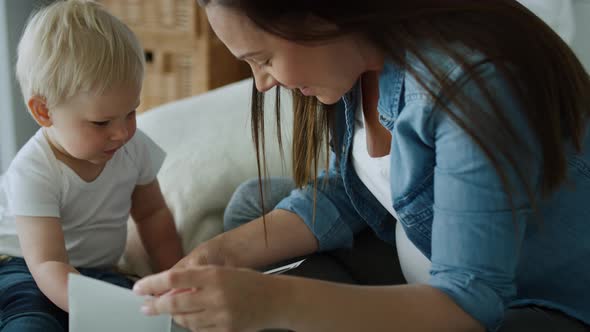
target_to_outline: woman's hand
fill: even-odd
[[[223,234],[201,244],[194,249],[186,256],[179,261],[173,268],[174,269],[207,265],[228,266],[237,266],[236,262],[233,256],[226,250],[224,250],[223,241]]]
[[[162,296],[148,300],[142,309],[147,315],[171,314],[176,323],[193,331],[205,332],[214,331],[254,331],[271,327],[280,327],[279,316],[279,310],[285,310],[277,302],[278,298],[288,293],[285,288],[286,283],[271,276],[266,275],[247,269],[240,269],[208,265],[174,269],[144,278],[135,284],[134,291],[141,295],[158,294],[167,293]],[[174,289],[185,289],[180,292],[169,292]]]
[[[302,219],[293,213],[280,209],[269,212],[266,217],[267,221],[265,226],[263,219],[259,218],[226,232],[222,233],[200,245],[175,265],[172,269],[208,265],[259,268],[294,257],[304,256],[317,251],[319,247],[317,239]]]

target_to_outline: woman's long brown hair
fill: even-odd
[[[355,34],[367,39],[379,48],[390,61],[415,77],[436,102],[437,109],[444,112],[460,126],[482,150],[496,169],[514,211],[513,192],[524,189],[534,207],[537,194],[527,178],[523,156],[531,151],[506,118],[477,69],[478,63],[471,63],[460,53],[450,46],[458,43],[485,55],[485,61],[494,65],[503,75],[522,106],[522,110],[542,151],[541,193],[548,194],[560,186],[566,178],[567,164],[564,143],[569,140],[577,151],[581,151],[590,108],[590,78],[580,62],[566,43],[540,19],[514,0],[321,0],[278,1],[274,0],[200,0],[202,6],[210,2],[233,8],[244,14],[263,30],[297,43],[321,43],[342,35]],[[310,182],[315,184],[319,156],[331,124],[326,108],[313,97],[306,97],[294,92],[293,168],[295,184],[300,187]],[[449,80],[421,51],[420,44],[425,41],[443,51],[463,68],[466,78],[474,81],[493,110],[491,116],[461,91],[460,82]],[[252,110],[252,134],[256,149],[259,169],[265,169],[264,148],[263,96],[253,87]],[[427,72],[419,72],[407,63],[407,54],[411,54],[426,66]],[[300,23],[314,21],[329,22],[338,28],[328,31],[315,25]],[[516,184],[509,178],[506,166],[515,169],[521,182]],[[280,118],[278,102],[276,111],[278,123]],[[432,81],[440,90],[432,88]],[[459,106],[452,110],[449,105]],[[278,132],[280,144],[280,123]],[[259,179],[264,175],[259,171]]]

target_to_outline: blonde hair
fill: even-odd
[[[20,84],[25,103],[33,96],[39,96],[45,99],[48,107],[57,105],[82,92],[91,92],[100,94],[119,84],[136,84],[140,87],[143,79],[145,62],[143,49],[133,32],[122,22],[110,14],[98,3],[88,0],[71,0],[57,2],[41,9],[31,16],[18,45],[18,57],[16,67],[16,75]]]

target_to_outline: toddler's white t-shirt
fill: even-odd
[[[7,208],[0,212],[0,254],[22,257],[17,235],[14,216],[53,217],[59,218],[64,232],[65,243],[70,265],[77,267],[106,267],[116,265],[124,250],[127,234],[127,221],[129,217],[131,205],[131,196],[137,185],[145,185],[154,181],[165,157],[164,151],[144,133],[138,130],[129,142],[119,149],[107,163],[99,176],[93,182],[87,182],[82,179],[70,168],[56,158],[41,128],[20,150],[1,180],[0,187],[0,202],[7,201]]]

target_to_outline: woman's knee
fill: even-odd
[[[225,210],[224,215],[224,228],[226,231],[237,227],[262,216],[263,212],[260,193],[260,184],[257,177],[244,182],[236,189]],[[264,190],[264,212],[270,211],[285,197],[295,188],[293,182],[290,178],[278,177],[274,177],[262,180],[262,187]]]
[[[245,223],[257,218],[261,215],[259,186],[258,179],[254,178],[246,181],[239,185],[233,194],[224,212],[224,230],[229,230],[237,227]]]

